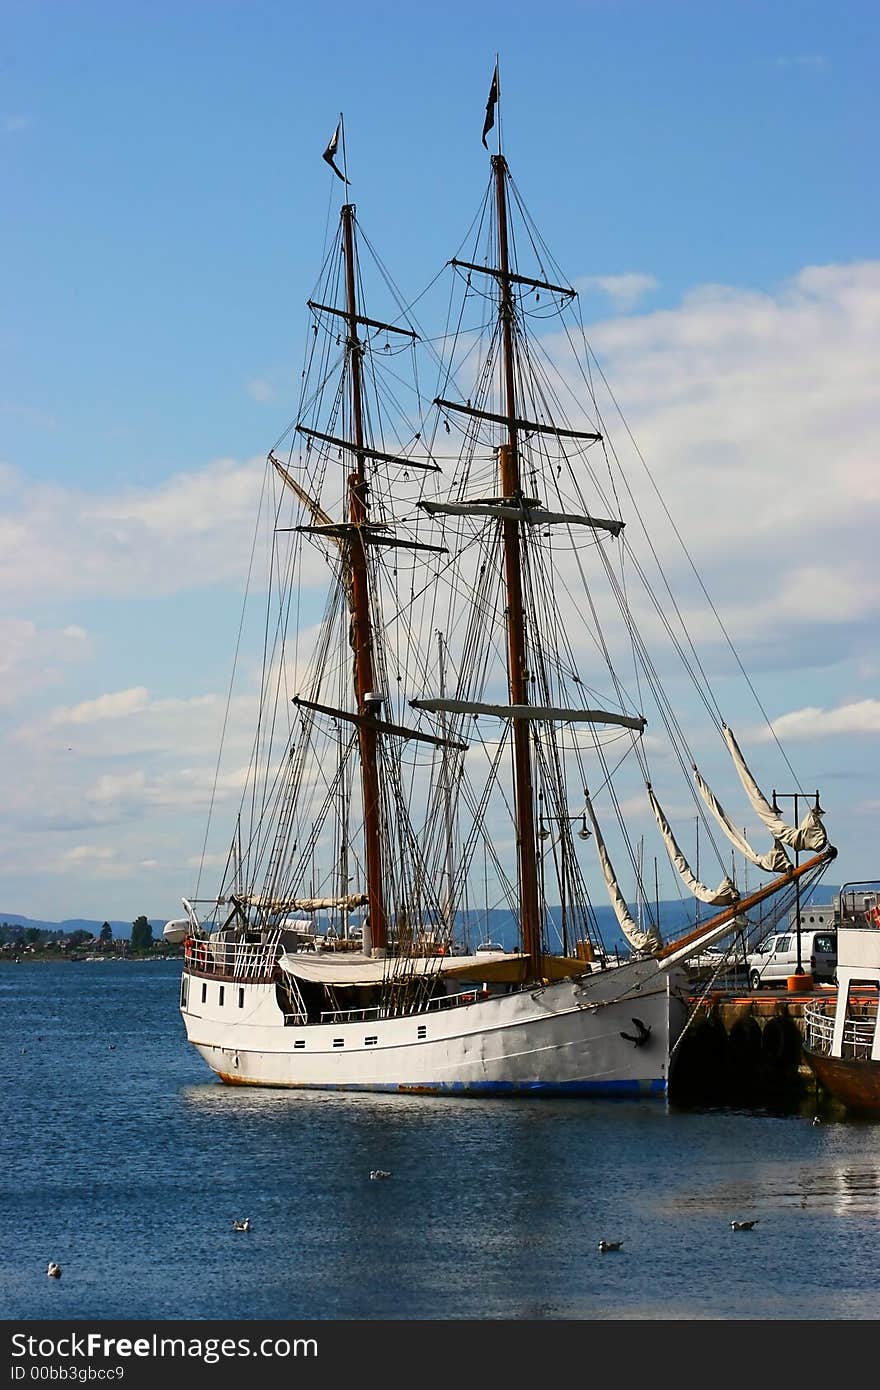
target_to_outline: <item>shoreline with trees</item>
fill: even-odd
[[[130,936],[116,935],[110,922],[105,920],[97,932],[81,927],[68,932],[59,927],[28,925],[0,920],[0,963],[48,962],[94,960],[118,960],[135,961],[183,958],[183,947],[171,945],[153,934],[153,924],[142,913],[131,922]]]

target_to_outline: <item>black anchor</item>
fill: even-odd
[[[643,1046],[648,1040],[651,1033],[651,1029],[645,1025],[640,1019],[633,1017],[632,1021],[638,1030],[637,1035],[634,1035],[621,1031],[620,1036],[626,1040],[630,1041],[637,1047]]]

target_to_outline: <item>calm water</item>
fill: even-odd
[[[83,964],[0,967],[2,1113],[0,1178],[6,1236],[0,1254],[0,1318],[534,1319],[875,1318],[880,1310],[880,1126],[850,1122],[811,1123],[811,1115],[672,1111],[663,1102],[432,1099],[228,1089],[217,1083],[185,1041],[177,1009],[179,963]],[[624,1239],[620,1253],[599,1255],[599,1238]],[[756,1217],[751,1233],[733,1234],[730,1219]],[[232,1219],[250,1216],[251,1233],[233,1234]],[[49,1258],[64,1267],[60,1282],[45,1278]],[[375,1167],[392,1171],[389,1182],[370,1182]]]

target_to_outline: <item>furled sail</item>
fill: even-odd
[[[239,896],[237,901],[251,906],[265,908],[272,911],[291,910],[310,912],[333,909],[352,909],[365,905],[368,900],[365,893],[334,897],[287,897],[283,898],[269,897],[258,894],[248,894]]]
[[[590,800],[587,795],[586,807],[592,823],[595,843],[600,863],[609,893],[610,900],[622,932],[635,951],[649,953],[659,950],[663,943],[656,925],[652,923],[646,931],[640,928],[631,915],[618,883]]]
[[[712,813],[732,844],[747,858],[758,867],[768,872],[779,874],[787,872],[793,867],[780,841],[775,838],[773,849],[760,856],[750,845],[743,835],[729,819],[709,786],[694,765],[693,770],[696,783],[704,802]]]
[[[696,878],[679,848],[669,825],[649,783],[647,789],[650,803],[671,862],[688,888],[697,898],[706,903],[718,906],[726,906],[738,901],[739,894],[730,878],[725,876],[715,889],[707,886]]]
[[[797,827],[789,826],[766,800],[756,783],[743,757],[732,730],[726,724],[723,728],[723,734],[735,766],[752,807],[763,823],[776,839],[798,851],[804,850],[819,851],[827,845],[827,835],[821,819],[821,810],[813,805]]]

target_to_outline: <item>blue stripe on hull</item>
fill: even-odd
[[[668,1084],[664,1078],[649,1080],[589,1080],[551,1083],[537,1082],[500,1082],[496,1081],[466,1082],[345,1084],[325,1083],[286,1083],[286,1088],[414,1094],[491,1095],[585,1095],[599,1097],[666,1097]],[[284,1082],[251,1082],[243,1078],[237,1078],[233,1084],[265,1086],[269,1088],[285,1088]]]

